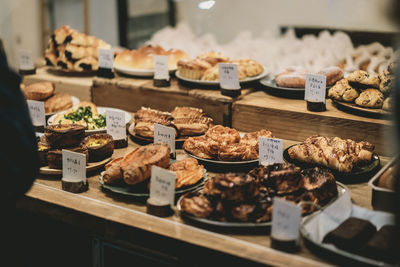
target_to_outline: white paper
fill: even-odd
[[[110,69],[112,70],[113,69],[114,59],[114,54],[113,50],[110,49],[98,48],[98,64],[99,68]]]
[[[176,132],[174,128],[165,126],[160,124],[154,123],[154,143],[165,143],[170,147],[171,151],[171,152],[175,157],[175,132]]]
[[[27,100],[27,103],[31,119],[34,126],[46,126],[44,102],[40,101],[31,100]]]
[[[299,234],[299,229],[301,218],[301,207],[289,202],[274,196],[273,204],[271,236],[277,239],[286,241],[293,240],[298,240]]]
[[[305,100],[312,102],[321,102],[325,103],[326,93],[326,76],[322,75],[311,74],[307,74],[306,76],[305,93]]]
[[[156,79],[169,80],[168,60],[168,56],[153,55],[154,61],[154,78]]]
[[[219,63],[218,65],[219,69],[220,85],[221,88],[234,90],[240,89],[240,86],[238,76],[238,66],[237,64],[225,63]]]
[[[62,173],[64,178],[69,178],[74,181],[84,181],[86,184],[86,155],[81,153],[74,152],[63,149],[62,152]]]
[[[116,140],[126,139],[126,128],[125,117],[125,113],[120,111],[107,110],[106,112],[106,116],[107,134],[109,134],[114,138],[112,139]]]
[[[271,138],[263,137],[259,137],[259,161],[260,165],[267,165],[277,163],[282,163],[283,161],[283,143],[282,139]]]
[[[21,49],[22,50],[18,50],[19,62],[19,69],[22,70],[30,70],[34,69],[34,66],[32,52],[31,50]]]
[[[157,200],[162,203],[170,203],[171,207],[175,206],[174,205],[175,193],[175,185],[176,173],[156,166],[152,166],[152,170],[150,184],[150,198]]]

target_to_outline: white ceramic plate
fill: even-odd
[[[80,101],[77,97],[73,96],[71,96],[73,106],[77,105]],[[44,115],[49,116],[50,116],[60,112],[64,111],[63,109],[62,111],[54,112],[47,113]]]
[[[135,69],[124,67],[118,66],[114,66],[114,70],[123,74],[135,76],[144,77],[153,77],[154,75],[154,69]],[[171,74],[177,70],[175,69],[171,69],[169,70],[170,74]]]
[[[219,81],[212,81],[198,80],[190,79],[180,76],[180,75],[179,71],[176,71],[175,76],[180,80],[192,83],[203,85],[215,86],[219,85]],[[267,75],[269,73],[265,70],[265,66],[264,69],[264,71],[260,74],[256,76],[250,77],[247,78],[241,81],[238,82],[241,84],[247,83],[249,82],[253,82],[261,79]]]
[[[125,122],[128,123],[131,121],[132,117],[130,113],[120,109],[107,107],[97,107],[99,113],[103,115],[105,115],[107,110],[114,111],[124,112],[125,114]],[[90,134],[106,132],[106,128],[101,129],[91,130],[89,130],[84,131],[88,134]],[[62,111],[64,112],[57,113],[53,115],[48,119],[47,124],[50,125],[54,124],[53,122],[55,118],[58,114],[62,114],[66,112],[67,111]]]

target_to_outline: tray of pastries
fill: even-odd
[[[118,158],[108,163],[105,167],[105,171],[100,174],[99,179],[101,186],[107,190],[117,194],[130,196],[134,197],[145,198],[149,197],[150,179],[152,166],[156,166],[164,168],[176,173],[176,185],[175,194],[179,195],[189,191],[194,190],[202,186],[207,177],[207,173],[203,165],[198,164],[198,160],[191,158],[176,161],[170,159],[170,150],[168,146],[164,144],[150,144],[138,148],[128,153],[123,157]]]
[[[54,114],[47,121],[48,125],[67,124],[78,124],[84,126],[87,134],[92,134],[97,133],[106,132],[106,114],[107,110],[114,111],[125,112],[125,122],[128,123],[130,122],[132,118],[131,114],[125,111],[119,109],[106,107],[97,107],[94,103],[86,101],[82,101],[68,110]]]
[[[93,36],[90,36],[72,29],[69,26],[65,25],[55,30],[48,42],[44,57],[47,65],[56,70],[68,73],[93,73],[98,70],[98,48],[110,49],[112,47],[105,42]]]
[[[345,78],[338,81],[328,92],[328,97],[332,99],[333,103],[339,108],[345,111],[356,113],[360,115],[389,115],[393,105],[391,93],[391,88],[393,87],[394,79],[394,66],[392,63],[388,68],[377,75],[362,70],[358,70],[351,73]]]
[[[58,124],[45,127],[44,135],[42,135],[38,143],[38,152],[40,160],[40,174],[58,175],[62,175],[62,150],[64,149],[79,153],[85,154],[87,163],[86,170],[91,171],[101,168],[108,162],[110,161],[114,151],[114,142],[112,136],[104,133],[87,136],[85,138],[85,127],[78,124]]]
[[[337,182],[332,172],[325,168],[315,167],[302,170],[291,163],[280,163],[267,166],[259,166],[246,173],[229,173],[217,174],[206,181],[203,189],[187,193],[179,199],[177,206],[182,218],[197,222],[207,226],[230,228],[265,227],[271,226],[271,220],[274,196],[280,197],[288,201],[294,202],[302,207],[302,214],[307,215],[330,203],[349,190],[342,184]]]
[[[55,93],[55,85],[50,82],[39,82],[28,85],[21,85],[21,89],[26,99],[29,100],[44,101],[45,115],[50,116],[58,112],[66,110],[70,108],[74,105],[76,105],[81,101],[76,97],[70,95],[66,93]]]
[[[118,72],[123,74],[135,76],[150,77],[154,76],[154,55],[168,56],[168,68],[171,73],[177,70],[177,63],[179,60],[188,58],[188,55],[184,51],[172,49],[166,50],[159,46],[145,45],[136,50],[125,50],[118,53],[117,54],[114,61],[114,69]]]
[[[183,81],[197,84],[214,86],[219,85],[219,74],[218,63],[232,63],[238,65],[238,77],[240,83],[253,82],[265,77],[267,74],[262,65],[254,59],[239,59],[233,60],[219,53],[209,52],[208,53],[202,54],[193,59],[187,59],[179,60],[177,64],[178,68],[176,75],[177,78]]]
[[[374,146],[368,142],[364,141],[359,142],[349,139],[342,139],[338,137],[316,136],[308,137],[303,143],[290,146],[284,150],[283,157],[285,161],[304,167],[317,166],[323,166],[329,168],[335,173],[335,177],[342,182],[347,183],[359,182],[370,178],[380,167],[380,157],[374,152]]]
[[[175,129],[176,137],[175,135],[177,145],[181,145],[188,137],[193,136],[203,135],[209,128],[213,126],[213,119],[204,113],[202,109],[191,107],[175,107],[173,111],[167,112],[149,108],[143,107],[135,113],[134,119],[134,123],[131,124],[128,130],[130,135],[135,139],[147,142],[153,142],[154,132],[154,123],[158,123]]]

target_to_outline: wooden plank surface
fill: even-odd
[[[43,67],[36,70],[36,74],[32,75],[26,75],[23,79],[23,83],[27,85],[37,82],[47,81],[55,83],[56,92],[63,92],[78,97],[82,101],[91,101],[91,89],[93,78],[95,76],[81,75],[64,74],[60,72],[55,72],[47,67]]]
[[[266,234],[251,234],[222,232],[206,230],[192,226],[183,222],[177,214],[164,219],[149,215],[145,213],[145,206],[141,203],[128,198],[122,198],[102,191],[98,178],[98,173],[88,177],[89,190],[81,194],[74,194],[62,191],[59,178],[44,176],[39,176],[34,185],[26,195],[30,198],[47,202],[62,207],[107,220],[154,233],[218,251],[262,263],[277,266],[322,266],[331,263],[311,253],[306,247],[302,246],[300,252],[296,254],[288,254],[270,248],[270,237]],[[365,207],[371,208],[370,188],[364,183],[357,185],[350,185],[352,197],[355,204]],[[123,155],[135,148],[138,145],[129,140],[129,147],[116,150],[113,156],[115,158]],[[178,160],[188,156],[181,150],[177,150]],[[284,140],[285,148],[296,141]],[[384,158],[381,163],[385,163],[388,159]]]
[[[289,99],[270,95],[262,91],[258,91],[247,95],[233,104],[232,113],[232,126],[243,131],[254,131],[263,128],[271,130],[276,137],[284,139],[289,139],[301,142],[309,136],[317,134],[331,136],[338,136],[344,138],[350,138],[356,140],[365,140],[370,142],[375,145],[377,152],[382,155],[390,155],[391,151],[387,149],[385,141],[391,132],[391,122],[385,119],[367,118],[343,112],[334,107],[329,99],[327,102],[327,111],[323,112],[309,112],[306,108],[306,104],[305,100]]]

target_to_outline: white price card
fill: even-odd
[[[154,79],[167,80],[169,80],[168,60],[168,56],[164,56],[154,55]]]
[[[63,149],[62,152],[62,173],[64,178],[68,178],[74,181],[84,181],[86,184],[86,155],[81,153],[74,152],[67,150]]]
[[[171,150],[171,154],[175,156],[175,133],[176,133],[174,128],[165,126],[157,123],[154,123],[154,143],[165,143],[169,146]]]
[[[114,59],[114,51],[111,49],[98,48],[98,64],[99,68],[110,69],[112,70],[113,69]]]
[[[274,197],[273,203],[272,220],[271,237],[284,241],[289,241],[294,240],[298,241],[299,233],[299,229],[301,218],[301,207],[298,206],[291,202],[289,202],[277,197]]]
[[[282,163],[283,161],[283,143],[282,139],[271,138],[263,137],[259,137],[259,161],[260,165],[267,165],[277,163]]]
[[[126,130],[125,113],[120,111],[116,111],[108,110],[106,112],[106,122],[107,134],[109,134],[114,138],[112,139],[116,140],[126,139]]]
[[[238,76],[238,66],[237,64],[223,63],[219,63],[218,65],[219,69],[220,83],[220,87],[224,89],[228,89],[235,90],[240,89],[240,86]]]
[[[326,93],[326,76],[322,75],[311,74],[307,74],[306,76],[305,93],[305,99],[306,101],[315,102],[321,102],[325,103]]]
[[[44,102],[40,101],[31,100],[27,100],[27,103],[31,119],[34,126],[46,126],[45,113]]]
[[[20,49],[22,50],[18,50],[19,65],[19,69],[22,70],[33,70],[34,68],[33,58],[32,51],[30,50],[24,49]]]
[[[156,166],[152,166],[152,170],[150,184],[150,198],[157,200],[162,203],[170,203],[172,208],[174,204],[175,194],[175,185],[176,173]]]

